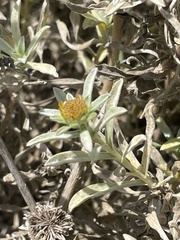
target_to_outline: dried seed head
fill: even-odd
[[[28,231],[29,235],[32,240],[65,240],[65,236],[69,236],[69,231],[71,231],[74,224],[72,220],[72,217],[64,211],[59,207],[52,208],[51,206],[45,205],[38,205],[36,208],[35,212],[31,213],[31,214],[28,218]]]

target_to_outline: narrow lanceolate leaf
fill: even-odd
[[[60,114],[59,110],[57,109],[51,109],[45,108],[47,109],[41,109],[39,112],[40,114],[46,116],[50,117],[55,116],[59,116]]]
[[[60,127],[56,132],[57,135],[60,135],[66,132],[71,129],[71,126],[67,125]]]
[[[35,35],[32,40],[26,52],[27,60],[28,61],[30,61],[32,56],[33,56],[36,50],[41,39],[44,34],[50,27],[49,26],[45,26],[39,30]]]
[[[30,140],[27,144],[27,146],[31,146],[37,144],[37,143],[48,142],[54,140],[64,139],[75,138],[79,136],[79,132],[77,131],[73,131],[71,132],[64,133],[60,135],[59,134],[58,136],[56,132],[50,132],[39,135],[36,137]]]
[[[121,89],[123,84],[123,80],[121,78],[119,81],[115,82],[110,93],[111,94],[107,101],[106,106],[106,112],[110,111],[110,109],[112,109],[117,106],[121,92]],[[113,133],[114,123],[114,119],[111,119],[106,125],[106,141],[108,145],[113,147]]]
[[[64,102],[66,98],[66,94],[64,93],[65,92],[60,89],[56,87],[54,87],[53,90],[54,94],[56,98],[57,102]]]
[[[105,102],[108,98],[110,95],[109,93],[106,93],[99,96],[99,97],[94,100],[91,104],[91,109],[90,110],[92,111],[96,111],[104,102],[105,104]]]
[[[20,24],[20,14],[21,4],[21,0],[18,0],[15,4],[12,10],[11,17],[11,28],[13,40],[14,40],[15,48],[19,47],[18,46],[19,41],[21,37]]]
[[[173,138],[173,134],[171,130],[162,117],[158,117],[156,120],[156,123],[157,125],[160,129],[167,140],[169,140]]]
[[[180,148],[180,138],[174,138],[169,140],[161,146],[160,150],[169,151],[178,150],[176,149]]]
[[[56,68],[53,66],[49,64],[43,63],[30,62],[26,62],[27,67],[31,69],[36,70],[42,73],[51,75],[55,77],[58,77],[58,73],[56,72]]]
[[[102,160],[111,159],[112,156],[111,155],[106,153],[106,152],[99,153],[95,160],[87,153],[82,151],[68,151],[66,152],[62,152],[54,155],[46,161],[45,165],[48,166],[52,166],[57,167],[63,164],[73,163],[78,162],[88,162],[96,160]]]
[[[158,6],[165,7],[166,7],[165,1],[163,0],[149,0],[152,2],[156,5]]]
[[[89,186],[82,189],[75,194],[71,199],[69,203],[69,211],[71,212],[77,207],[89,199],[90,199],[101,196],[107,193],[127,187],[137,186],[144,185],[144,183],[140,180],[133,180],[135,181],[130,181],[106,183],[100,183],[89,185]]]
[[[80,131],[80,140],[85,149],[90,152],[92,151],[93,145],[92,138],[89,131],[86,129],[84,129]]]
[[[49,8],[49,2],[48,0],[44,0],[43,4],[42,5],[40,16],[38,25],[36,31],[37,32],[46,24],[47,16],[48,18]]]
[[[100,129],[105,126],[107,122],[113,118],[121,115],[127,112],[127,109],[126,109],[122,107],[112,107],[111,109],[107,110],[103,118],[99,128]]]
[[[0,50],[11,56],[14,51],[14,49],[6,42],[1,38],[0,39]]]
[[[82,94],[85,100],[86,98],[87,100],[86,102],[88,106],[90,105],[91,101],[92,93],[95,79],[97,72],[97,68],[94,68],[88,75],[85,80],[83,90],[83,94]]]
[[[124,157],[131,151],[136,147],[140,145],[141,144],[146,141],[146,136],[144,134],[140,134],[135,136],[131,139],[131,140],[128,146],[125,150],[123,154],[123,158]]]

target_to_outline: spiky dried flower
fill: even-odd
[[[29,235],[32,240],[65,240],[65,236],[69,236],[69,231],[71,231],[74,224],[71,216],[61,209],[61,207],[54,207],[54,208],[48,205],[37,205],[35,212],[31,213],[31,214],[28,218],[28,231]]]

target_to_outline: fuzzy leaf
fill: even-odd
[[[119,116],[127,112],[127,110],[125,108],[121,107],[112,107],[111,109],[107,110],[107,111],[104,116],[100,125],[99,129],[103,129],[101,128],[105,126],[106,123],[107,125],[108,121],[115,117]]]
[[[160,150],[163,151],[163,150],[166,151],[172,151],[177,150],[180,146],[180,138],[175,138],[171,139],[166,142],[161,146]]]
[[[91,152],[93,147],[92,136],[91,138],[90,132],[86,129],[84,129],[80,131],[80,138],[81,142],[87,151]]]
[[[14,51],[14,49],[6,42],[1,38],[0,39],[0,50],[4,52],[10,56],[12,56],[12,55]]]
[[[140,180],[136,180],[132,181],[126,181],[107,183],[99,183],[90,185],[82,189],[75,194],[71,199],[69,203],[69,211],[72,212],[73,210],[74,209],[89,199],[90,199],[101,196],[107,193],[127,187],[138,186],[144,185],[144,183]]]
[[[82,97],[83,95],[84,99],[88,99],[87,100],[86,102],[88,106],[90,105],[91,101],[92,93],[95,79],[97,72],[97,68],[92,69],[91,71],[86,78],[84,84]]]
[[[39,21],[36,31],[38,32],[46,23],[47,17],[48,19],[49,7],[49,2],[48,0],[44,0],[41,10]]]
[[[39,135],[32,139],[27,143],[27,146],[31,146],[37,144],[37,143],[48,142],[54,140],[64,139],[75,138],[79,136],[79,132],[77,131],[70,131],[65,133],[64,133],[60,135],[56,135],[58,134],[55,132],[49,132]]]
[[[21,4],[21,0],[18,0],[15,4],[12,10],[11,17],[11,28],[13,40],[14,40],[15,47],[16,51],[19,43],[20,37],[21,39],[20,23],[20,14]]]
[[[56,132],[57,135],[60,135],[66,132],[71,129],[71,126],[67,125],[65,126],[63,126],[59,128]]]
[[[123,80],[121,78],[119,81],[115,82],[111,90],[110,94],[111,94],[107,101],[106,106],[106,112],[107,112],[117,106],[121,92],[121,89],[123,84]],[[110,119],[106,125],[106,140],[107,144],[113,147],[113,133],[114,123],[114,119]]]
[[[92,158],[88,153],[81,151],[69,151],[65,152],[62,152],[54,155],[46,161],[45,166],[59,166],[63,164],[73,163],[78,162],[86,162],[95,161],[103,159],[103,160],[110,159],[111,159],[112,156],[109,154],[105,152],[99,153],[98,154],[96,157],[96,159],[92,159]]]
[[[46,116],[50,117],[55,116],[59,116],[60,114],[59,110],[55,109],[51,109],[45,108],[47,109],[43,109],[39,111],[40,114]]]
[[[52,75],[55,77],[58,77],[59,76],[57,72],[56,73],[56,68],[53,66],[49,64],[45,63],[28,62],[26,62],[26,63],[27,67],[31,69],[36,70],[42,73]]]
[[[32,40],[26,52],[27,60],[27,61],[31,60],[32,56],[33,56],[40,41],[45,32],[50,28],[49,26],[45,26],[39,30],[35,35]]]
[[[165,1],[163,0],[149,0],[152,2],[156,5],[158,6],[165,7],[166,7]]]
[[[146,136],[144,134],[141,134],[134,136],[131,140],[128,146],[125,151],[124,150],[123,157],[124,157],[131,151],[136,147],[142,143],[146,141]]]
[[[91,111],[96,111],[104,102],[105,104],[105,102],[108,98],[110,95],[109,93],[106,93],[99,96],[99,97],[94,100],[91,104]]]
[[[173,134],[171,130],[166,123],[162,117],[158,117],[156,120],[156,123],[158,127],[159,127],[163,134],[166,138],[168,140],[173,138]]]
[[[54,94],[56,98],[57,102],[64,102],[66,98],[66,94],[64,93],[65,92],[60,89],[55,87],[53,89]]]

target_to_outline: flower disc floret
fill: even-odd
[[[67,98],[64,102],[59,102],[59,109],[64,119],[68,122],[72,122],[81,120],[81,118],[87,114],[88,110],[87,104],[82,96],[78,95],[76,98],[68,100]]]

